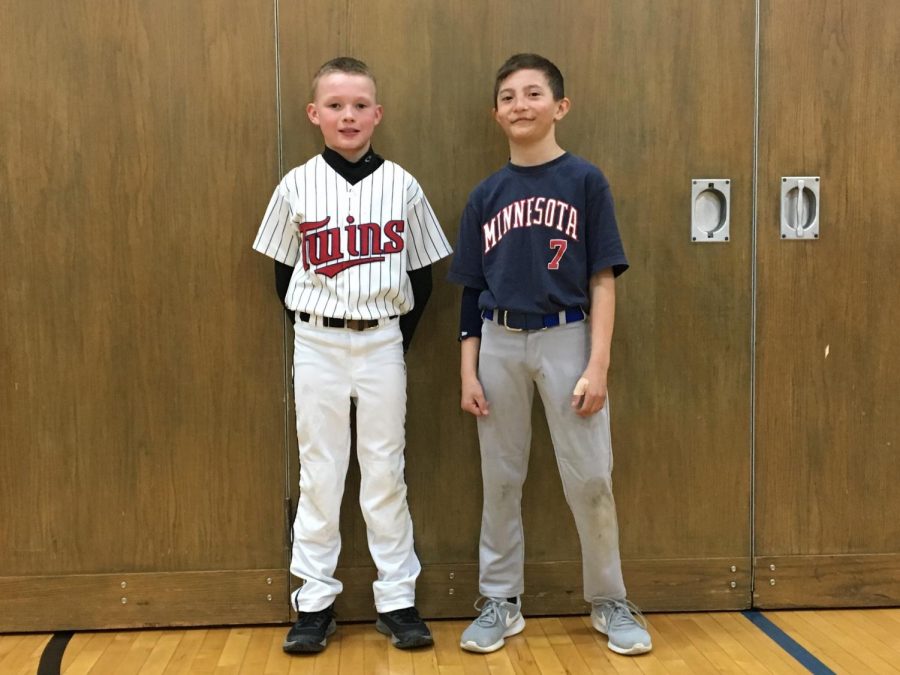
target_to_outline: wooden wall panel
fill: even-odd
[[[755,559],[756,579],[753,602],[754,606],[762,608],[860,607],[896,606],[900,603],[900,553],[871,554],[761,556]]]
[[[0,577],[0,589],[3,593],[2,632],[42,632],[104,628],[128,628],[285,622],[288,578],[281,566],[273,569],[241,569],[136,573],[33,575],[17,577]]]
[[[900,59],[900,5],[891,1],[806,3],[768,0],[762,3],[759,230],[758,427],[756,504],[757,553],[768,558],[839,556],[848,571],[866,554],[900,554],[900,463],[896,460],[900,425],[895,388],[900,375],[900,345],[895,327],[900,323],[900,279],[895,258],[900,246],[896,217],[900,204],[900,151],[896,120],[900,99],[895,77]],[[780,181],[782,176],[821,176],[820,238],[814,242],[780,241]],[[881,602],[900,603],[895,583]],[[810,580],[819,578],[814,563],[804,566]],[[834,589],[821,587],[820,596],[831,597]],[[865,575],[866,565],[860,565],[855,573]],[[854,595],[833,602],[853,601]]]
[[[277,178],[272,2],[108,2],[102,9],[89,2],[7,2],[0,34],[4,47],[0,133],[3,244],[0,248],[0,380],[0,442],[3,448],[0,475],[0,576],[269,568],[283,566],[283,426],[281,334],[272,324],[280,313],[269,301],[271,274],[249,249],[268,192]],[[4,622],[16,620],[1,607]]]
[[[726,559],[705,557],[624,561],[623,566],[624,575],[631,583],[630,598],[642,607],[651,607],[656,611],[678,611],[701,605],[709,609],[730,609],[749,606],[750,578],[751,571],[748,559]],[[470,617],[473,613],[473,591],[478,585],[478,562],[434,563],[425,565],[417,583],[417,606],[424,617]],[[528,585],[522,597],[528,616],[575,614],[586,613],[581,588],[581,563],[577,561],[526,562],[525,571]],[[341,618],[345,620],[368,620],[373,618],[371,584],[376,578],[376,570],[370,566],[342,568],[344,590],[338,602]]]

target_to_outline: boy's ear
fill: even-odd
[[[383,106],[379,104],[376,104],[375,109],[375,119],[374,124],[377,126],[383,118]]]
[[[564,97],[555,103],[557,104],[557,109],[554,115],[555,121],[559,121],[563,119],[569,111],[571,107],[571,101],[566,97]]]
[[[314,103],[309,103],[306,107],[306,112],[310,122],[316,126],[320,126],[319,120],[318,111]]]

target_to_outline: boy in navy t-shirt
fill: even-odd
[[[524,591],[524,543],[520,496],[526,475],[531,437],[530,420],[535,384],[541,394],[568,504],[574,516],[582,550],[584,597],[592,606],[592,626],[608,636],[608,647],[621,655],[649,652],[652,641],[638,609],[627,600],[619,555],[617,522],[611,482],[612,460],[607,399],[607,380],[615,303],[614,279],[628,267],[618,230],[608,181],[597,167],[563,150],[556,142],[555,126],[569,111],[562,75],[552,62],[535,54],[512,55],[496,74],[494,116],[509,140],[510,162],[475,188],[464,211],[449,279],[464,286],[460,323],[462,408],[476,416],[481,450],[484,498],[480,544],[480,616],[462,633],[461,648],[489,653],[503,646],[505,638],[524,630],[520,596]]]

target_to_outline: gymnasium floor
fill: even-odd
[[[456,642],[467,621],[429,621],[435,637],[435,648],[409,652],[396,649],[369,624],[341,624],[324,652],[314,656],[286,656],[281,650],[285,626],[208,628],[202,629],[0,635],[0,675],[99,674],[103,675],[199,673],[267,675],[289,675],[311,673],[350,675],[386,674],[491,675],[505,674],[598,673],[900,673],[900,609],[691,613],[648,615],[654,646],[652,653],[636,657],[621,657],[607,650],[604,637],[593,631],[586,617],[529,618],[525,632],[508,640],[505,648],[487,656],[461,652]]]

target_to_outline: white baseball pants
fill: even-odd
[[[579,417],[571,407],[572,392],[587,363],[590,344],[590,325],[584,321],[538,331],[513,332],[493,322],[484,322],[479,358],[479,378],[490,406],[490,414],[477,420],[481,452],[484,496],[480,544],[480,594],[489,597],[511,598],[524,592],[524,539],[521,506],[522,487],[526,478],[531,439],[531,416],[535,384],[542,398],[566,499],[575,519],[582,552],[584,596],[589,603],[595,597],[626,598],[619,553],[617,520],[611,482],[612,462],[608,401],[602,410],[587,418]]]
[[[297,320],[295,324],[294,384],[300,463],[300,496],[294,525],[291,572],[305,582],[291,597],[296,611],[318,611],[330,605],[342,590],[342,584],[334,577],[341,546],[339,526],[341,504],[350,454],[350,399],[355,399],[357,419],[357,452],[361,477],[359,501],[367,528],[368,545],[379,575],[373,587],[376,611],[385,612],[414,605],[415,583],[421,568],[413,547],[413,528],[407,504],[404,466],[406,395],[406,374],[399,320],[362,332],[346,329],[319,327]]]

